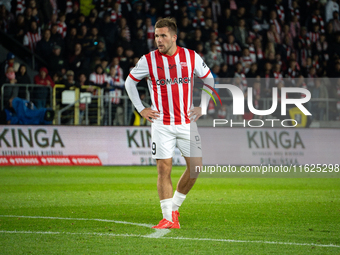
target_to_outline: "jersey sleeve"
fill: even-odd
[[[96,81],[95,74],[93,73],[91,73],[89,77],[89,81],[95,83]]]
[[[138,82],[144,78],[149,76],[149,70],[147,61],[145,56],[142,56],[139,61],[138,61],[136,65],[131,71],[129,75],[130,78],[135,81]]]
[[[205,78],[211,73],[209,68],[200,56],[195,52],[195,67],[194,72],[199,78],[203,79]]]

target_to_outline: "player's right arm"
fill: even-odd
[[[154,122],[150,119],[157,119],[159,116],[159,112],[151,109],[152,108],[145,108],[139,96],[139,94],[136,86],[137,86],[138,82],[142,80],[144,78],[149,76],[149,70],[147,62],[145,56],[142,56],[141,58],[133,69],[132,69],[125,82],[125,87],[130,99],[137,110],[141,115],[143,117],[149,121]]]

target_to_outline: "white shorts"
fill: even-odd
[[[171,158],[174,156],[175,146],[179,149],[184,157],[202,157],[201,138],[197,129],[197,125],[194,121],[193,123],[180,125],[165,125],[157,123],[152,123],[151,127],[152,141],[152,159],[164,159]]]

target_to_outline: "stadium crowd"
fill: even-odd
[[[84,84],[98,86],[118,96],[124,94],[124,80],[142,55],[156,49],[154,39],[154,25],[158,18],[169,16],[176,18],[178,27],[177,45],[195,50],[204,59],[216,78],[226,78],[244,90],[249,86],[253,87],[255,107],[261,109],[260,99],[272,97],[271,90],[273,86],[280,88],[284,86],[304,87],[310,90],[313,98],[329,98],[336,99],[329,104],[329,120],[339,120],[340,113],[340,39],[339,0],[200,0],[186,1],[166,0],[93,0],[91,8],[82,13],[78,1],[67,1],[17,0],[15,1],[0,1],[0,29],[46,61],[46,66],[33,66],[39,73],[32,82],[27,75],[25,65],[18,66],[14,65],[15,54],[9,53],[5,62],[1,63],[1,83],[31,83],[52,86],[56,84],[65,84],[67,88]],[[326,109],[326,102],[316,102],[309,105],[313,118],[323,120]],[[226,118],[228,108],[215,109],[214,104],[209,104],[209,113],[220,118]],[[46,107],[45,94],[35,102],[37,107]],[[113,105],[121,105],[121,100],[112,100]],[[94,89],[89,86],[88,91],[95,93]]]

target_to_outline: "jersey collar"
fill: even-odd
[[[176,52],[172,55],[170,56],[166,54],[161,53],[158,49],[158,51],[161,55],[167,57],[168,58],[172,58],[176,56],[179,52],[181,47],[177,46],[176,45],[177,49]]]

